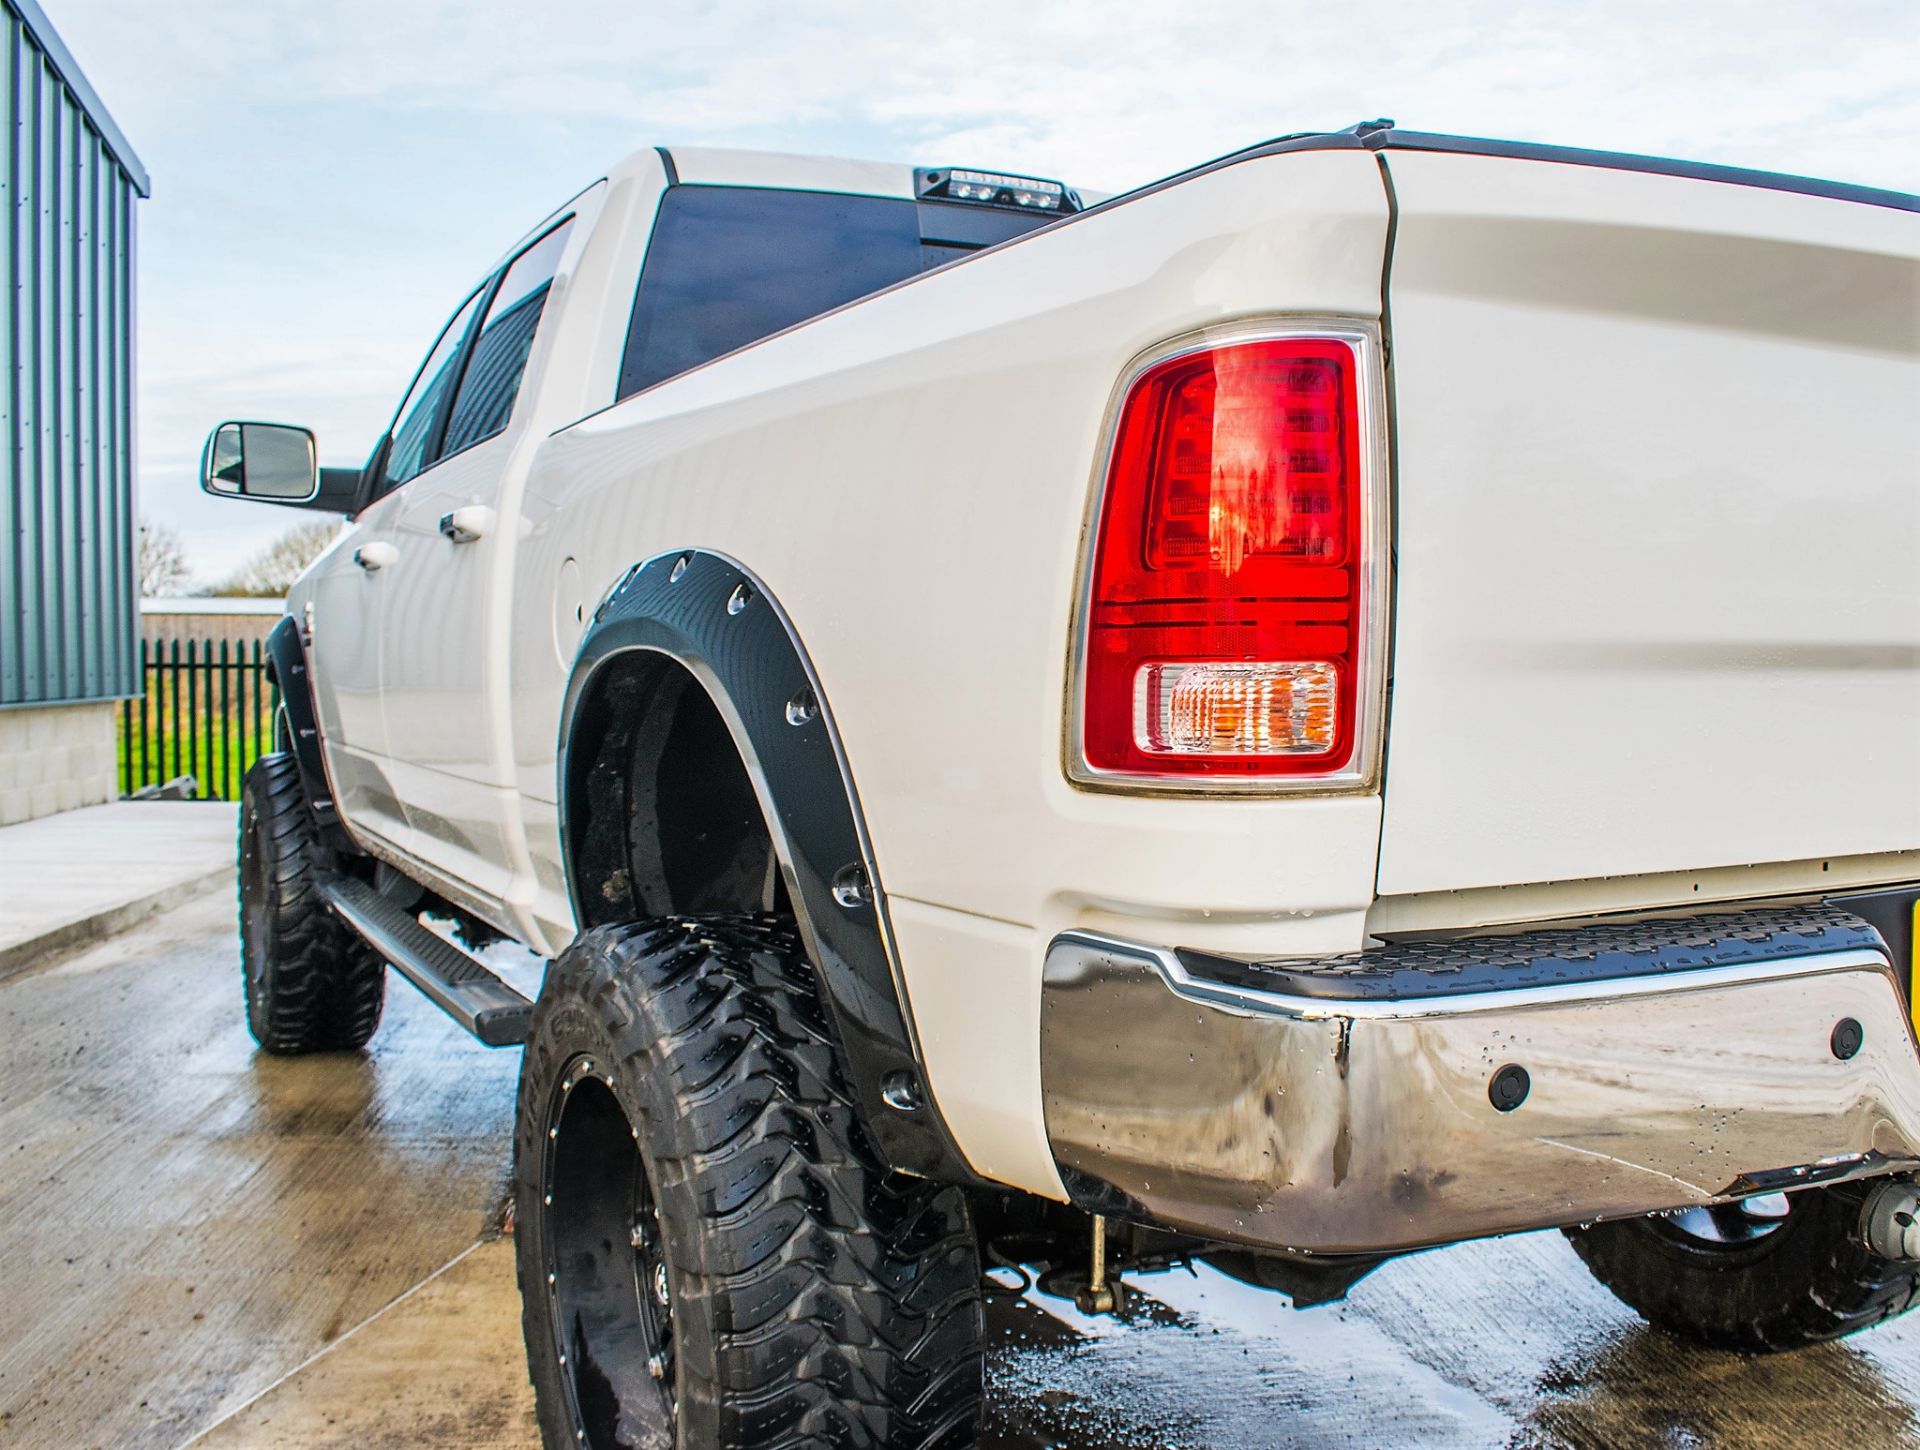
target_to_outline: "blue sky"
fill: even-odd
[[[1920,191],[1920,9],[1908,0],[1498,5],[1482,0],[1377,0],[1362,6],[1283,1],[973,0],[963,7],[867,0],[688,4],[483,0],[43,0],[46,10],[152,173],[155,193],[139,212],[142,512],[176,525],[203,582],[223,574],[303,515],[201,498],[192,477],[203,433],[223,417],[266,417],[314,426],[326,462],[361,461],[439,324],[470,281],[523,230],[629,150],[658,142],[734,145],[1031,171],[1118,191],[1275,134],[1389,115],[1408,126],[1722,161]]]

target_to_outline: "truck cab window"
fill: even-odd
[[[1053,220],[1053,215],[996,213],[977,221],[971,230],[990,229],[977,237],[955,238],[949,214],[968,209],[898,198],[762,188],[686,184],[670,188],[661,202],[637,292],[618,387],[619,398],[987,245]]]
[[[382,494],[402,485],[429,466],[438,455],[433,445],[446,398],[453,384],[458,359],[475,310],[484,288],[470,295],[443,330],[415,378],[396,415],[380,488]]]
[[[539,321],[571,232],[572,218],[568,218],[520,253],[508,269],[490,304],[466,365],[448,422],[442,456],[451,455],[494,436],[506,428],[522,381]]]

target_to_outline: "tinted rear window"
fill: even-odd
[[[922,242],[925,206],[910,200],[769,189],[683,185],[670,188],[663,199],[649,246],[632,315],[619,386],[620,398],[776,332],[962,255],[973,247],[951,245],[933,228]],[[1026,229],[1040,218],[1009,217],[1003,234]]]

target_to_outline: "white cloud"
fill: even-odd
[[[143,209],[146,451],[150,496],[185,511],[180,469],[215,416],[270,406],[337,427],[335,456],[352,457],[371,437],[458,286],[539,214],[630,146],[664,140],[753,145],[1034,170],[1102,190],[1128,187],[1273,135],[1388,115],[1411,127],[1667,154],[1920,190],[1920,19],[1910,0],[1510,4],[1399,0],[1341,6],[1255,1],[977,0],[965,6],[814,0],[810,4],[483,0],[169,0],[47,0],[53,18],[153,170],[157,194]]]
[[[95,46],[134,43],[157,64],[129,75],[115,65],[116,93],[139,89],[139,107],[219,113],[301,97],[431,111],[517,112],[614,120],[661,139],[715,139],[840,119],[870,127],[903,145],[982,134],[1097,172],[1092,184],[1133,184],[1281,131],[1342,125],[1388,111],[1408,125],[1788,167],[1888,185],[1920,184],[1920,19],[1906,0],[1675,5],[1666,0],[1598,4],[1382,3],[1364,7],[1226,0],[1183,5],[985,0],[954,8],[854,0],[658,5],[598,0],[529,7],[520,0],[336,0],[324,7],[256,0],[179,0],[160,8],[130,0],[94,0]]]

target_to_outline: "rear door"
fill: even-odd
[[[507,739],[506,632],[518,511],[513,462],[529,430],[530,411],[518,405],[551,293],[579,231],[571,212],[545,225],[490,281],[430,463],[400,490],[395,536],[407,564],[394,575],[381,626],[382,679],[391,775],[411,829],[411,849],[462,902],[494,919],[513,894],[518,836],[516,796]]]
[[[390,741],[381,675],[381,632],[388,602],[409,561],[399,538],[400,488],[420,471],[455,379],[463,345],[483,299],[478,290],[465,299],[439,335],[396,412],[381,478],[372,501],[356,515],[344,537],[323,557],[299,587],[292,604],[310,630],[309,651],[316,667],[311,671],[327,765],[343,816],[356,831],[376,836],[395,848],[405,849],[410,831],[391,774]]]

